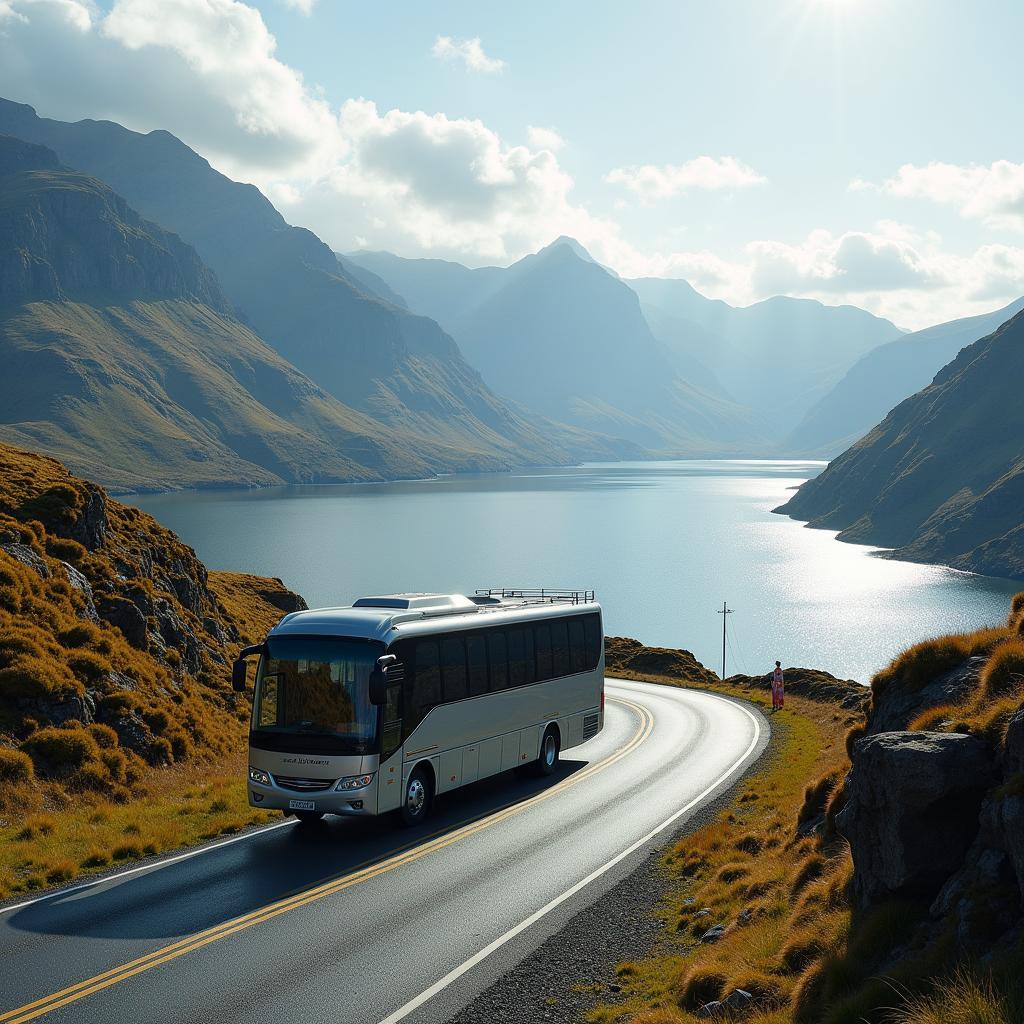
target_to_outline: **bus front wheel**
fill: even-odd
[[[403,823],[407,826],[415,826],[425,820],[429,813],[433,798],[433,783],[429,772],[422,767],[417,767],[410,776],[405,788],[405,796],[401,809],[401,816]]]
[[[541,745],[540,755],[534,764],[534,774],[542,777],[552,775],[558,766],[560,747],[558,731],[553,728],[549,727],[545,732]]]

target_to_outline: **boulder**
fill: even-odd
[[[979,813],[983,797],[995,778],[994,756],[982,741],[969,735],[926,732],[889,732],[870,736],[855,743],[852,768],[846,781],[847,803],[835,820],[839,831],[849,841],[854,864],[854,894],[863,907],[892,895],[934,896],[948,877],[958,869],[979,828]]]
[[[739,1014],[747,1011],[753,1008],[754,1002],[753,994],[743,989],[737,988],[732,991],[722,1002],[731,1014]]]
[[[987,660],[984,656],[968,659],[959,665],[937,677],[920,689],[909,688],[896,684],[886,687],[875,699],[867,725],[867,735],[903,730],[922,712],[931,708],[948,704],[958,705],[978,691],[980,674]]]
[[[697,1011],[696,1016],[699,1018],[708,1019],[721,1018],[725,1016],[728,1012],[722,1002],[716,1000],[702,1005]]]
[[[703,933],[700,940],[703,943],[713,943],[718,941],[724,936],[726,929],[726,924],[717,924]]]
[[[96,608],[100,617],[122,631],[129,645],[139,650],[147,650],[147,626],[146,617],[132,601],[120,596],[111,596],[102,598],[96,602]]]

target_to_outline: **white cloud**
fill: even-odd
[[[565,146],[565,141],[559,133],[553,129],[528,125],[527,130],[527,137],[529,145],[536,149],[545,149],[556,153]]]
[[[317,0],[283,0],[287,6],[297,10],[306,15],[310,15]]]
[[[638,165],[614,169],[606,175],[605,181],[611,184],[621,184],[645,201],[665,199],[693,190],[717,190],[743,188],[765,183],[766,179],[747,165],[732,157],[719,157],[700,156],[678,165]]]
[[[937,203],[956,206],[964,217],[979,220],[993,227],[1024,229],[1024,165],[1000,159],[988,166],[973,164],[963,165],[935,162],[922,166],[907,164],[900,167],[895,175],[878,185],[859,179],[851,180],[850,189],[856,191],[878,191],[895,197],[924,199]]]
[[[504,60],[489,57],[484,51],[479,37],[462,40],[456,40],[449,36],[438,35],[431,50],[433,57],[446,61],[461,61],[467,70],[485,73],[499,73],[507,66]]]

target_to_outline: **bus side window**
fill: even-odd
[[[550,626],[546,623],[535,626],[534,631],[537,670],[536,677],[539,682],[552,678],[552,662],[551,633]]]
[[[585,634],[583,622],[580,617],[575,617],[568,620],[568,627],[571,667],[571,671],[576,674],[587,669],[587,656],[585,644]]]
[[[553,674],[556,678],[568,675],[571,671],[571,665],[567,623],[565,619],[554,619],[551,623],[552,647],[552,656]]]
[[[492,692],[503,690],[508,686],[507,644],[505,633],[495,630],[488,634],[488,643],[490,678],[490,686]]]
[[[419,723],[431,708],[441,703],[440,666],[438,643],[432,640],[423,640],[416,643],[415,652],[415,666],[413,674],[411,720],[408,725],[409,731]]]
[[[508,631],[509,673],[511,686],[519,686],[533,682],[534,670],[532,650],[528,651],[527,642],[527,636],[532,642],[532,631],[528,628],[515,628]]]
[[[381,763],[395,751],[402,741],[402,685],[389,686],[385,691],[386,699],[382,712],[383,725],[381,743],[380,759]]]
[[[467,695],[466,654],[464,638],[460,635],[441,638],[441,657],[443,673],[443,694],[445,703],[465,699]]]
[[[601,653],[601,636],[600,617],[594,613],[583,617],[584,621],[585,638],[587,661],[587,669],[596,669]]]
[[[469,695],[474,697],[488,693],[487,649],[485,637],[479,633],[466,636],[469,685]]]

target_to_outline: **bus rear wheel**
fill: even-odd
[[[292,813],[301,825],[307,826],[320,821],[323,816],[323,812],[309,811],[292,811]]]
[[[533,774],[542,777],[552,775],[558,766],[560,750],[560,744],[558,732],[553,727],[549,727],[545,732],[541,745],[540,755],[533,765]]]
[[[418,825],[425,820],[429,813],[433,798],[433,783],[429,772],[422,767],[417,767],[411,774],[405,788],[405,796],[400,811],[403,824],[410,827]]]

